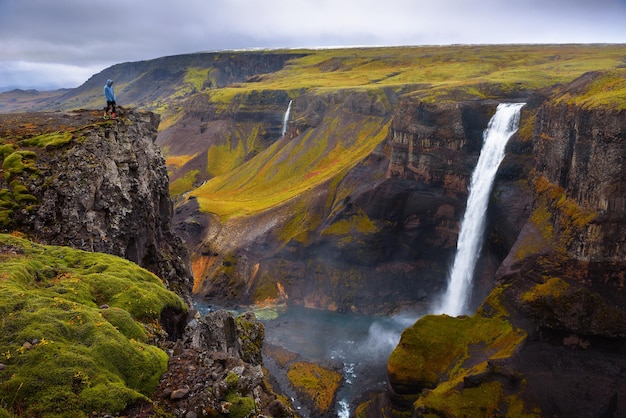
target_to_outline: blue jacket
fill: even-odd
[[[104,88],[104,94],[107,101],[112,101],[110,102],[116,101],[114,90],[112,85],[113,81],[109,79],[106,84]]]

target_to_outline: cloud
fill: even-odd
[[[58,71],[68,71],[67,76],[60,74],[52,78],[59,80],[77,74],[77,68],[103,68],[116,63],[198,51],[251,48],[310,47],[362,45],[448,44],[455,43],[563,43],[626,42],[626,2],[622,0],[597,0],[593,2],[578,0],[484,0],[480,2],[461,0],[227,0],[179,0],[175,2],[155,2],[151,0],[110,0],[103,2],[76,0],[0,0],[0,73],[16,79],[19,75],[8,71],[26,62],[42,66],[44,72],[32,79],[33,83],[54,69],[44,65],[57,64]],[[24,74],[23,83],[36,73],[35,69]]]
[[[85,81],[92,75],[103,69],[96,66],[84,66],[70,65],[55,63],[44,63],[18,61],[5,63],[0,68],[0,92],[13,89],[27,89],[36,88],[42,90],[53,90],[64,88],[77,87]]]

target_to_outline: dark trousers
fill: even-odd
[[[114,101],[107,101],[107,105],[106,112],[108,113],[110,109],[112,109],[112,113],[115,113],[116,111],[116,102]]]

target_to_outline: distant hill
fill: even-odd
[[[69,91],[68,89],[63,89],[52,91],[24,90],[20,89],[16,89],[0,93],[0,113],[22,112],[29,111],[35,111],[51,107],[58,103],[58,99]]]
[[[304,54],[285,51],[252,51],[250,52],[198,53],[164,57],[151,60],[117,64],[94,75],[78,88],[46,92],[13,90],[9,92],[0,93],[0,113],[27,111],[85,109],[100,108],[104,106],[102,89],[108,79],[114,80],[119,105],[140,107],[146,110],[164,111],[170,102],[180,100],[203,89],[219,88],[234,83],[246,81],[251,77],[278,71],[283,67],[286,61]]]

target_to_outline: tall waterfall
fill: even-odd
[[[281,135],[281,137],[285,135],[287,128],[288,123],[291,109],[292,101],[291,99],[284,115],[283,124]]]
[[[453,265],[448,277],[448,288],[440,303],[437,312],[455,316],[465,313],[471,292],[471,283],[476,265],[482,246],[487,206],[497,170],[504,156],[504,149],[509,139],[518,128],[521,109],[525,103],[517,104],[499,104],[496,111],[483,135],[483,145],[477,165],[472,175],[466,210],[461,224],[457,246],[457,251]]]

